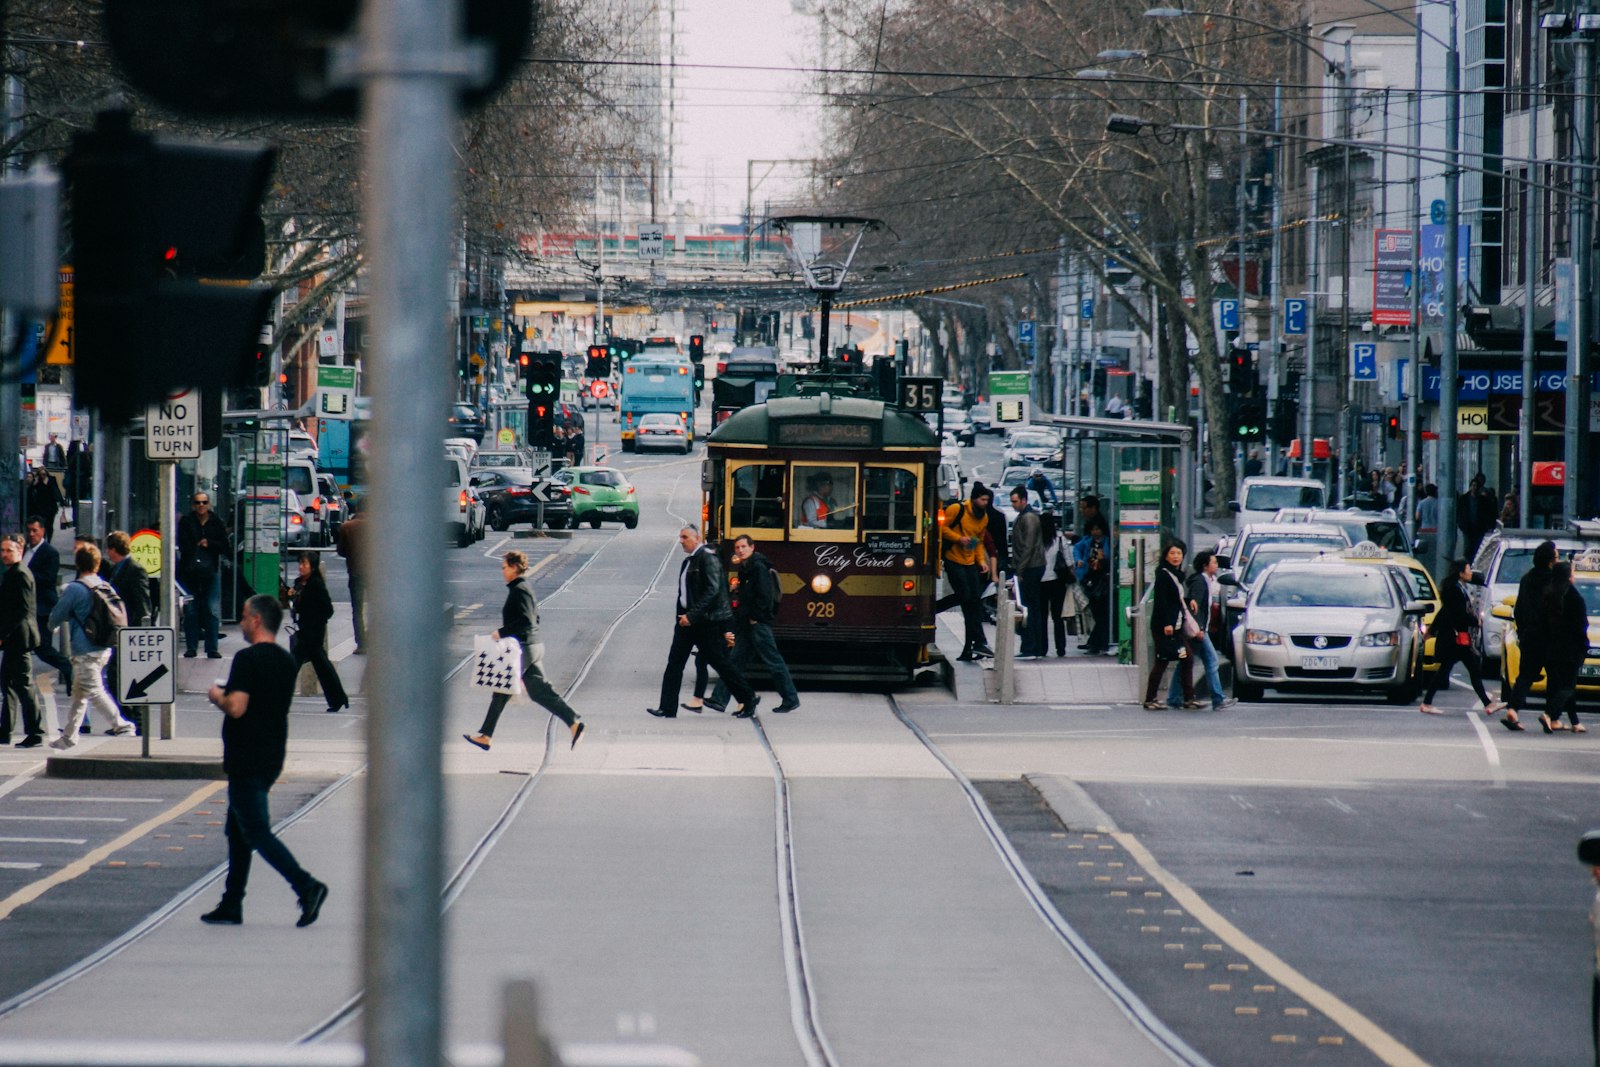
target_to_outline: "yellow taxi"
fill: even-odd
[[[1384,549],[1369,541],[1363,541],[1347,549],[1323,554],[1317,558],[1322,561],[1333,561],[1359,565],[1383,564],[1407,597],[1428,603],[1428,612],[1422,617],[1421,628],[1424,639],[1422,655],[1422,671],[1437,672],[1439,664],[1434,654],[1435,642],[1432,626],[1442,604],[1441,596],[1431,575],[1423,564],[1413,556]]]
[[[1590,551],[1573,556],[1571,562],[1573,569],[1573,585],[1584,598],[1589,624],[1587,657],[1579,670],[1578,688],[1579,692],[1600,693],[1600,551]],[[1503,692],[1508,691],[1520,670],[1520,650],[1513,613],[1516,596],[1504,598],[1491,609],[1492,616],[1504,621],[1504,646],[1501,662]],[[1542,676],[1530,686],[1530,692],[1545,692],[1546,678]]]

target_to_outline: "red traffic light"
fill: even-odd
[[[522,367],[527,367],[530,363],[530,357],[528,353],[521,353],[518,358],[519,364]]]

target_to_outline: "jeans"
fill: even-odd
[[[72,696],[62,728],[64,736],[72,738],[77,734],[91,705],[101,713],[111,730],[132,733],[134,725],[123,718],[118,707],[105,687],[103,673],[113,651],[105,648],[99,651],[75,655],[71,658],[72,672]]]
[[[1203,666],[1207,683],[1211,691],[1211,700],[1214,708],[1221,704],[1226,698],[1221,686],[1218,670],[1219,660],[1217,650],[1209,635],[1203,633],[1198,638],[1190,639],[1188,643],[1191,661],[1198,655]],[[1179,703],[1181,678],[1175,674],[1168,693],[1168,705]],[[1189,697],[1193,697],[1192,686]]]
[[[225,833],[228,844],[228,869],[225,881],[222,904],[236,909],[242,904],[252,862],[252,852],[256,852],[287,881],[298,897],[303,898],[316,883],[315,879],[300,866],[293,855],[272,832],[267,796],[273,782],[258,778],[230,776],[228,780],[228,808]]]
[[[1019,656],[1044,656],[1047,651],[1043,600],[1041,586],[1044,570],[1043,566],[1024,568],[1018,572],[1021,602],[1028,613],[1020,644]]]
[[[523,647],[523,664],[522,681],[530,698],[561,720],[571,729],[579,717],[546,679],[542,672],[544,644]],[[500,716],[511,699],[511,694],[495,693],[492,697],[485,719],[479,733],[487,737],[492,737]]]
[[[186,652],[195,653],[203,639],[208,656],[218,653],[218,637],[221,584],[217,573],[213,572],[208,577],[184,583],[192,598],[185,613],[185,634]]]
[[[732,656],[733,663],[742,670],[752,657],[758,658],[770,675],[783,703],[799,703],[798,694],[786,664],[777,648],[771,625],[764,623],[750,622],[738,630]],[[728,685],[719,677],[711,698],[712,703],[725,707],[729,697]]]
[[[946,560],[945,572],[952,589],[952,596],[960,606],[963,615],[965,631],[962,655],[970,654],[976,648],[988,647],[983,628],[980,599],[986,575],[976,564],[960,564]],[[939,602],[946,603],[948,597]]]

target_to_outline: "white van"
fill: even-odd
[[[1285,508],[1326,508],[1326,485],[1314,479],[1263,476],[1246,478],[1239,486],[1238,497],[1229,507],[1236,515],[1236,532],[1251,523],[1272,522],[1279,510]]]

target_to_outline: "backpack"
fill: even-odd
[[[94,586],[81,581],[91,594],[89,607],[83,623],[84,632],[93,644],[103,647],[111,647],[116,644],[117,632],[129,623],[125,605],[121,597],[109,583],[102,582]]]
[[[769,593],[771,608],[775,615],[783,597],[783,593],[781,581],[775,569],[769,563],[765,568],[769,588]]]

